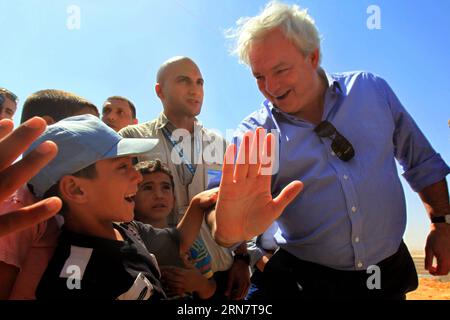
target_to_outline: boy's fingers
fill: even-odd
[[[0,172],[0,199],[6,198],[21,186],[32,178],[36,174],[52,159],[57,155],[57,145],[51,141],[46,141],[39,146],[23,159]]]
[[[23,152],[27,150],[30,145],[45,131],[46,126],[46,122],[41,118],[36,117],[27,121],[19,127],[5,137],[0,141],[0,150],[2,150],[0,157],[0,171],[7,167],[17,159]]]
[[[35,204],[7,214],[0,216],[0,237],[5,235],[9,233],[16,232],[25,229],[48,219],[52,216],[56,214],[62,208],[62,203],[60,199],[56,197],[52,197],[41,201]]]
[[[192,261],[189,260],[187,256],[182,256],[181,258],[183,262],[185,267],[187,268],[185,269],[194,269],[195,267]]]
[[[219,187],[217,187],[210,190],[206,191],[203,197],[201,197],[201,200],[200,205],[203,207],[207,208],[211,206],[216,203],[218,195]]]

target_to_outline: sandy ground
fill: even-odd
[[[450,282],[443,282],[438,279],[426,278],[419,278],[419,286],[417,290],[408,294],[407,295],[407,300],[450,300]]]
[[[428,273],[424,268],[424,256],[421,254],[413,254],[413,259],[416,266],[417,271],[419,275],[419,286],[417,290],[408,294],[407,297],[408,300],[450,300],[450,275],[443,277],[431,277]]]

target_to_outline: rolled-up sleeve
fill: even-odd
[[[395,156],[404,170],[403,176],[414,191],[419,192],[426,187],[442,180],[450,173],[450,169],[440,155],[433,148],[427,139],[413,119],[403,106],[389,85],[382,78],[377,78],[376,81],[383,94],[386,97],[393,116],[395,127],[393,137],[393,141],[395,148]]]
[[[413,168],[403,173],[403,175],[410,185],[414,191],[419,192],[423,190],[424,188],[442,180],[450,173],[450,168],[446,164],[439,154],[436,153],[429,159],[425,161]]]

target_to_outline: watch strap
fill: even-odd
[[[435,216],[431,217],[431,222],[434,223],[446,223],[450,224],[450,215],[447,215],[443,216]]]

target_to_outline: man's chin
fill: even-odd
[[[274,106],[276,108],[281,111],[289,114],[290,112],[291,114],[289,107],[288,108],[285,104],[281,103],[281,104],[276,102],[272,102],[272,103]]]
[[[134,212],[135,211],[130,211],[132,212],[127,212],[123,214],[122,214],[121,218],[121,222],[129,222],[133,221],[135,217]]]
[[[272,103],[277,109],[283,112],[288,114],[293,115],[297,114],[301,109],[301,107],[295,106],[291,103],[288,103],[287,101],[283,101],[280,103],[281,102]]]
[[[192,104],[188,104],[188,109],[192,116],[196,117],[197,116],[201,113],[202,104],[200,104],[190,103]]]
[[[134,214],[130,216],[128,216],[122,221],[126,223],[133,221],[134,219]]]
[[[195,117],[199,116],[199,115],[201,112],[201,107],[197,108],[194,108],[192,113],[193,117]]]

